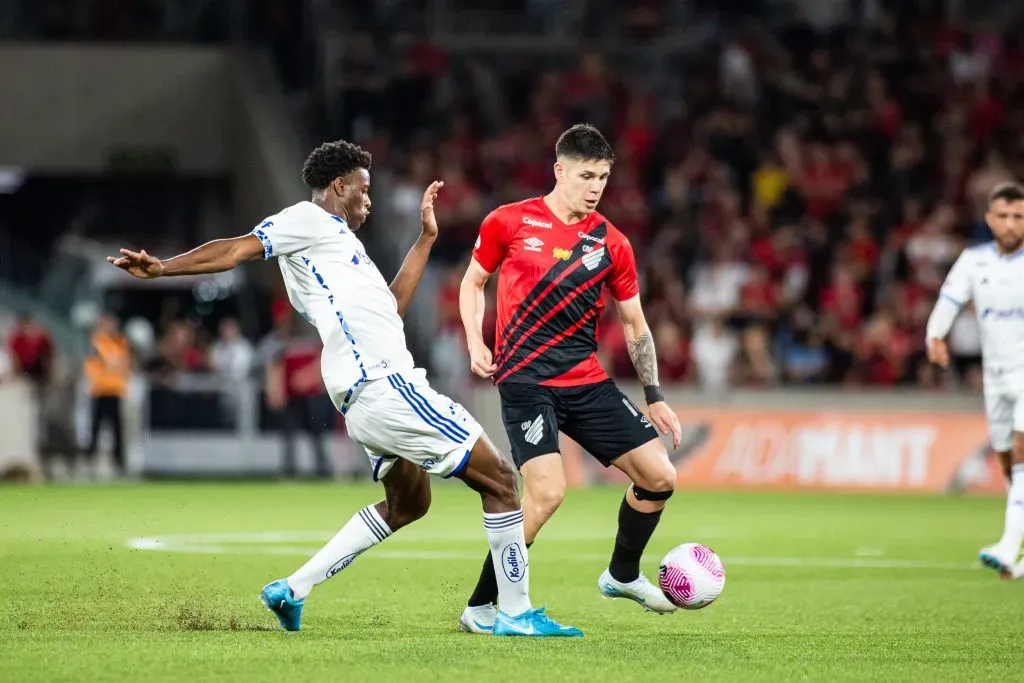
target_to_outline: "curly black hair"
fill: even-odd
[[[314,190],[318,190],[328,187],[336,178],[344,176],[357,169],[363,168],[369,170],[371,166],[372,158],[371,154],[357,145],[343,140],[331,142],[325,142],[312,151],[304,164],[302,171],[302,179],[306,186]]]
[[[555,146],[556,157],[566,157],[582,161],[606,161],[613,162],[615,158],[615,153],[610,145],[598,129],[591,124],[580,123],[572,126],[560,135]]]

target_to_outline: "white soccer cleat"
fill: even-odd
[[[606,568],[599,578],[598,587],[602,595],[607,598],[626,598],[634,601],[641,605],[645,610],[661,614],[675,612],[678,608],[668,600],[658,586],[654,585],[642,574],[634,581],[627,583],[622,583],[614,579]]]
[[[983,565],[997,571],[1001,578],[1007,579],[1012,578],[1017,564],[1017,553],[1008,553],[997,545],[993,545],[982,549],[979,553],[979,559]]]
[[[1013,568],[1011,574],[1008,578],[1014,580],[1024,578],[1024,559],[1016,563]]]
[[[494,603],[481,606],[467,606],[461,616],[459,622],[461,632],[490,635],[492,634],[498,610]]]

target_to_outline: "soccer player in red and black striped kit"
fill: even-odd
[[[632,480],[619,509],[617,533],[609,567],[598,578],[598,588],[605,597],[626,597],[657,613],[676,609],[640,571],[640,559],[674,490],[677,475],[658,433],[671,433],[677,447],[681,437],[678,418],[665,402],[658,381],[655,347],[641,307],[635,260],[629,240],[596,210],[611,171],[615,153],[595,127],[580,123],[563,132],[556,143],[555,186],[550,194],[497,208],[484,219],[460,293],[460,305],[474,373],[494,379],[500,394],[503,418],[515,462],[524,479],[525,540],[529,546],[563,500],[565,483],[557,432],[569,435],[605,466],[616,466]],[[629,353],[644,388],[649,420],[616,386],[597,360],[597,327],[603,307],[602,290],[607,285],[622,320]],[[497,591],[493,565],[488,555],[476,588],[459,622],[464,631],[487,634],[496,614]],[[486,347],[482,335],[485,283],[499,267],[495,353]]]

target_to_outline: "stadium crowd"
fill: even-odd
[[[545,193],[551,182],[552,141],[569,122],[593,121],[614,141],[619,157],[600,208],[632,241],[641,270],[642,294],[658,348],[663,381],[695,381],[714,391],[736,384],[948,385],[951,378],[978,387],[979,340],[972,316],[962,316],[951,338],[959,372],[948,379],[924,363],[924,324],[944,275],[964,245],[989,239],[983,218],[988,190],[1001,180],[1024,177],[1021,70],[1024,46],[1015,34],[971,34],[945,22],[887,14],[871,29],[839,27],[823,35],[798,20],[771,34],[753,29],[736,32],[715,51],[685,64],[681,108],[598,52],[584,53],[571,69],[543,68],[529,62],[516,72],[496,70],[480,60],[462,63],[435,47],[410,50],[401,75],[380,73],[372,40],[357,44],[342,75],[348,126],[327,128],[325,136],[354,135],[394,167],[406,169],[406,183],[419,188],[435,174],[446,181],[439,215],[445,228],[437,257],[452,268],[439,299],[442,337],[460,337],[456,287],[480,220],[495,205]],[[611,307],[601,331],[605,364],[617,377],[633,375]],[[423,108],[390,110],[407,88],[423,93]]]
[[[943,376],[923,362],[923,326],[943,276],[963,245],[989,238],[983,219],[986,192],[999,180],[1024,177],[1023,45],[1013,24],[1001,34],[972,34],[948,22],[904,11],[882,13],[870,27],[839,24],[827,31],[798,18],[773,31],[749,23],[724,33],[717,49],[681,60],[671,89],[659,78],[637,75],[638,64],[589,50],[567,67],[541,58],[492,60],[448,53],[424,40],[394,46],[386,36],[370,32],[354,36],[324,98],[338,97],[340,118],[315,122],[313,138],[353,138],[375,153],[375,170],[396,176],[391,193],[374,198],[401,216],[434,176],[446,180],[438,211],[443,228],[433,263],[444,269],[437,301],[438,327],[432,365],[447,372],[466,372],[456,290],[480,221],[493,206],[544,193],[550,185],[553,141],[570,122],[592,121],[614,142],[619,158],[599,209],[630,238],[638,257],[645,306],[658,348],[664,382],[692,382],[716,391],[734,385],[843,383],[857,385],[978,386],[980,343],[972,317],[962,315],[951,337],[958,372]],[[236,375],[242,360],[260,370],[267,360],[228,323],[220,341],[179,321],[160,331],[155,368]],[[603,363],[618,378],[633,374],[611,306],[601,329]],[[15,368],[20,367],[17,349],[9,349]],[[290,79],[290,88],[313,87]]]

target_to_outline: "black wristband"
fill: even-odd
[[[664,395],[661,389],[658,385],[645,385],[644,390],[645,400],[648,405],[658,402],[661,402],[665,400]]]

